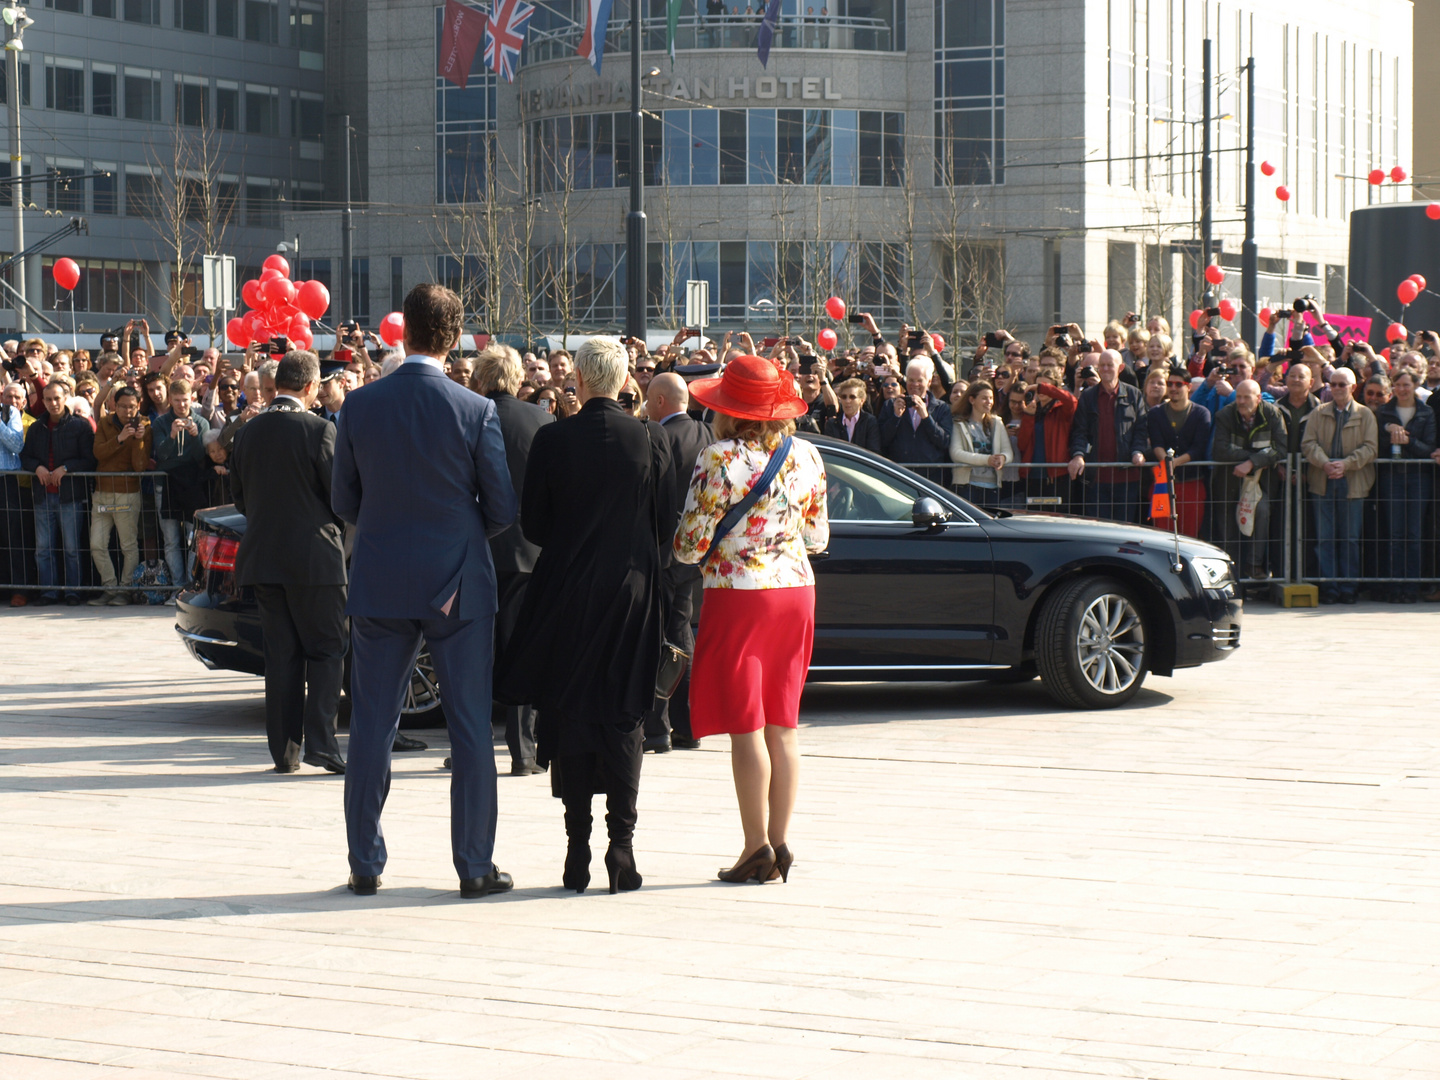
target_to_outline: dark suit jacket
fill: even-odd
[[[714,440],[710,425],[695,420],[686,414],[674,414],[658,426],[669,440],[672,460],[671,479],[676,517],[663,531],[669,534],[669,538],[662,537],[660,545],[661,565],[667,567],[673,564],[673,551],[669,540],[673,535],[696,465],[699,453]]]
[[[1129,461],[1133,453],[1148,454],[1150,447],[1149,436],[1148,411],[1143,394],[1136,388],[1122,382],[1117,386],[1114,416],[1118,461]],[[1100,386],[1086,388],[1078,395],[1076,412],[1071,427],[1069,452],[1071,457],[1080,454],[1088,461],[1098,460],[1098,414]]]
[[[444,618],[444,606],[458,594],[458,618],[473,619],[492,615],[497,608],[494,570],[487,538],[515,521],[516,505],[494,403],[449,380],[438,366],[409,360],[390,375],[350,393],[339,417],[331,501],[338,516],[356,526],[347,613],[356,616],[420,619]]]
[[[589,399],[577,415],[539,429],[532,443],[521,504],[521,522],[526,538],[542,548],[529,584],[519,622],[497,665],[497,699],[507,703],[530,702],[540,706],[543,742],[548,711],[582,722],[613,722],[639,716],[652,706],[662,633],[659,543],[656,536],[656,519],[673,527],[678,515],[673,488],[671,443],[658,426],[637,421],[610,399]]]
[[[346,571],[342,541],[343,527],[331,508],[331,485],[335,446],[335,426],[285,401],[254,418],[236,434],[229,461],[231,492],[236,509],[246,516],[246,529],[235,560],[237,584],[345,585]]]
[[[926,402],[928,415],[920,421],[918,427],[913,426],[908,412],[898,418],[891,403],[883,402],[877,407],[877,419],[884,454],[892,461],[904,463],[948,462],[950,440],[953,423],[948,405],[927,393]]]
[[[825,422],[823,435],[843,440],[878,454],[882,452],[879,422],[876,417],[862,409],[857,416],[853,441],[848,436],[842,416],[832,417]]]
[[[544,425],[554,423],[554,417],[543,408],[520,400],[508,393],[498,392],[490,396],[495,406],[501,427],[507,463],[514,491],[518,494],[524,490],[527,462],[535,434]],[[491,551],[497,573],[530,573],[541,550],[525,539],[518,521],[490,538]]]

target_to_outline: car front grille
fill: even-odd
[[[1215,627],[1212,632],[1212,637],[1217,649],[1223,651],[1229,651],[1239,647],[1240,641],[1240,626],[1229,626],[1227,627]]]

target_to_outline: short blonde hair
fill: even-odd
[[[738,418],[726,413],[717,411],[712,427],[716,439],[734,439],[765,444],[770,444],[795,432],[794,420],[789,419],[754,420]]]
[[[629,358],[626,348],[617,338],[608,336],[595,336],[583,343],[573,356],[575,369],[584,380],[590,392],[600,396],[614,396],[623,387],[628,374]]]
[[[866,399],[868,395],[865,382],[858,378],[848,378],[833,387],[834,391],[838,396],[841,391],[854,391],[858,393],[862,401]]]
[[[474,369],[471,379],[471,388],[481,394],[498,391],[515,395],[526,378],[519,352],[510,346],[492,343],[479,353],[474,359]]]

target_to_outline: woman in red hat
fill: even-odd
[[[696,380],[689,387],[691,397],[716,412],[715,441],[700,454],[673,547],[680,562],[701,563],[705,589],[691,675],[691,724],[694,737],[730,734],[733,772],[745,838],[745,850],[735,865],[720,872],[720,879],[733,882],[786,880],[793,859],[785,839],[798,788],[798,707],[812,651],[815,607],[814,578],[806,553],[823,550],[829,539],[824,468],[817,450],[808,442],[792,439],[794,419],[807,411],[790,374],[755,356],[736,356],[720,377]],[[724,519],[746,501],[751,502],[727,533]]]

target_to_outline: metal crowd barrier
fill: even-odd
[[[190,491],[187,508],[172,508],[166,501],[173,491],[165,471],[139,472],[68,472],[58,499],[46,492],[33,472],[0,471],[0,592],[32,597],[45,593],[76,593],[86,598],[106,592],[122,593],[141,603],[149,596],[169,597],[190,582],[194,566],[193,529],[188,510],[230,502],[227,479],[207,473]],[[99,481],[134,480],[140,491],[119,494],[98,489]],[[136,566],[151,570],[151,581],[139,584],[126,571],[132,557]],[[41,585],[41,571],[47,547],[54,584]],[[108,558],[115,581],[106,585],[101,567]],[[165,565],[165,582],[155,582],[157,568]],[[135,542],[129,558],[126,551],[132,534]],[[73,489],[75,497],[67,501],[66,496]]]
[[[1247,536],[1237,516],[1242,481],[1232,475],[1237,462],[1195,461],[1177,469],[1172,502],[1181,533],[1216,544],[1232,555],[1242,582],[1249,584],[1306,582],[1328,591],[1354,583],[1377,599],[1440,591],[1440,513],[1435,496],[1440,485],[1440,466],[1430,460],[1376,459],[1374,484],[1364,497],[1352,501],[1360,508],[1340,511],[1358,517],[1359,526],[1347,562],[1339,546],[1318,532],[1323,509],[1334,519],[1338,509],[1308,490],[1308,464],[1298,455],[1290,455],[1267,476],[1259,476],[1263,496]],[[1083,475],[1072,481],[1059,465],[1013,464],[1004,468],[998,488],[959,487],[953,481],[953,463],[898,463],[982,507],[1083,516],[1148,525],[1170,531],[1171,519],[1152,516],[1156,463],[1087,463]]]

